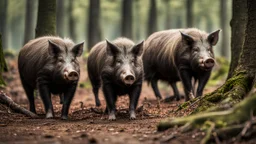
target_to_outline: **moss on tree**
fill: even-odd
[[[6,85],[5,84],[5,83],[2,76],[2,72],[7,71],[7,67],[4,57],[2,45],[2,38],[0,33],[0,86]]]

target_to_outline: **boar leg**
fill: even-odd
[[[60,104],[63,104],[64,98],[64,94],[62,93],[59,94],[60,100]]]
[[[50,91],[48,85],[43,84],[39,84],[39,92],[42,100],[44,104],[46,114],[46,118],[53,118],[54,116],[53,108],[51,100],[51,96]]]
[[[189,101],[190,100],[190,96],[194,97],[193,96],[192,89],[192,83],[191,81],[192,77],[190,73],[188,71],[184,70],[180,70],[180,75],[182,83],[183,83],[185,95],[185,101]]]
[[[34,89],[30,87],[30,86],[26,84],[22,81],[23,86],[26,94],[28,98],[30,107],[30,111],[36,114],[35,106],[34,97]]]
[[[107,105],[109,116],[109,120],[116,120],[115,111],[116,107],[115,104],[117,99],[117,95],[115,93],[112,85],[108,84],[104,84],[103,87],[103,91],[104,95]]]
[[[196,97],[201,96],[202,96],[203,90],[210,76],[210,73],[206,73],[206,74],[200,77],[199,78],[199,82],[197,90],[197,94]]]
[[[151,85],[153,90],[156,97],[156,98],[161,99],[162,99],[162,97],[159,91],[157,83],[158,80],[155,78],[154,77],[151,81]]]
[[[97,107],[101,106],[101,103],[98,96],[99,87],[97,86],[93,86],[93,91],[95,98],[95,102]]]
[[[136,115],[135,111],[137,106],[139,97],[140,97],[141,89],[142,85],[140,84],[136,85],[129,93],[130,102],[129,106],[130,118],[132,120],[136,119]]]
[[[70,86],[64,93],[64,98],[62,110],[61,117],[61,119],[65,120],[68,119],[68,113],[70,105],[74,96],[76,90],[76,86],[78,85],[74,84]]]
[[[174,82],[170,83],[170,84],[172,88],[174,93],[174,98],[175,96],[177,102],[178,100],[179,102],[180,98],[179,92],[177,88],[176,82]]]

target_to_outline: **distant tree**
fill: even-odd
[[[88,50],[90,50],[95,44],[101,40],[101,36],[100,19],[100,0],[90,0],[89,9],[88,8],[89,12],[88,29]]]
[[[166,15],[165,22],[165,29],[170,29],[171,27],[171,19],[172,21],[171,14],[171,9],[170,4],[171,0],[164,0],[165,4],[165,8],[166,12],[165,17]]]
[[[69,5],[68,9],[69,13],[68,11],[69,15],[69,34],[71,38],[75,41],[77,40],[77,38],[75,26],[76,22],[75,24],[75,19],[73,15],[74,0],[69,0]]]
[[[186,15],[187,27],[189,28],[194,26],[193,17],[193,6],[194,0],[186,0]]]
[[[23,43],[25,44],[30,40],[34,38],[33,35],[34,37],[34,27],[35,19],[34,15],[35,9],[35,2],[37,1],[33,0],[26,0],[26,8],[25,23],[24,41]]]
[[[2,37],[0,33],[0,85],[0,86],[5,85],[5,83],[2,76],[2,72],[7,71],[7,67],[4,57],[2,43],[2,38],[1,37]]]
[[[61,36],[59,37],[64,37],[64,8],[65,0],[57,0],[57,22],[56,20],[57,24],[57,35]],[[69,0],[72,1],[74,0]]]
[[[228,36],[228,27],[227,12],[227,2],[229,1],[225,0],[220,0],[220,19],[221,17],[220,23],[222,31],[222,36],[221,51],[221,55],[227,58],[228,56],[229,47]]]
[[[56,35],[56,0],[39,0],[38,9],[37,23],[36,30],[36,37],[38,37],[48,35]]]
[[[131,28],[133,28],[132,23],[132,6],[133,0],[123,0],[122,7],[122,26],[121,35],[128,38],[132,39],[132,33],[133,29]]]
[[[135,4],[134,15],[135,21],[134,19],[135,26],[134,24],[135,34],[135,40],[139,40],[141,37],[141,14],[142,16],[141,12],[141,8],[140,10],[141,4],[141,0],[135,0]]]
[[[147,27],[148,25],[148,30],[147,32],[148,36],[157,31],[157,9],[156,0],[150,0],[150,8],[148,14],[148,22]]]
[[[8,47],[8,33],[7,28],[8,30],[7,21],[7,16],[8,4],[8,0],[0,0],[0,33],[2,33],[3,37],[3,44],[2,42],[3,49],[9,48]]]

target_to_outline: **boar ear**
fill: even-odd
[[[183,41],[188,45],[190,45],[194,43],[194,41],[193,37],[190,36],[180,31],[182,38]]]
[[[213,32],[208,35],[207,39],[209,43],[213,46],[217,44],[219,38],[219,34],[220,30],[217,30]]]
[[[144,41],[141,42],[134,46],[133,47],[131,51],[133,54],[137,56],[141,56],[143,52],[143,49]]]
[[[61,51],[60,47],[55,43],[50,40],[48,40],[49,44],[48,51],[51,56],[55,56],[59,54]]]
[[[112,43],[110,42],[106,39],[107,47],[107,54],[111,56],[114,56],[120,52],[119,48]]]
[[[72,49],[72,53],[74,53],[75,57],[80,57],[82,55],[84,48],[84,42],[83,42],[76,44]]]

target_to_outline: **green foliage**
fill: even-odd
[[[1,33],[0,35],[0,86],[2,86],[6,85],[4,81],[2,76],[2,72],[9,70],[7,68],[7,64],[6,64],[3,52],[2,46],[2,42]]]
[[[12,49],[8,49],[4,50],[4,57],[7,58],[15,58],[16,54],[17,55],[16,51],[15,51]]]

